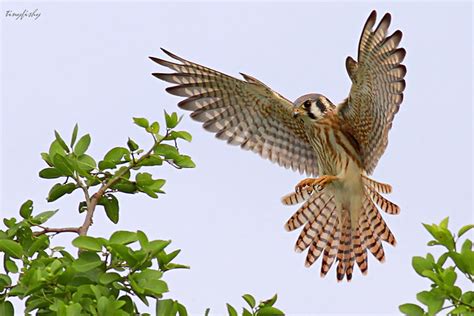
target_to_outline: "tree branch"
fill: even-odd
[[[45,227],[39,226],[43,229],[40,231],[35,232],[32,234],[36,237],[37,237],[44,234],[51,233],[56,233],[56,234],[68,232],[79,234],[79,227],[75,227],[55,228]]]
[[[83,185],[79,180],[78,183],[84,190],[86,196],[86,200],[87,208],[86,216],[82,225],[78,230],[78,234],[82,236],[87,234],[88,231],[93,222],[93,217],[96,207],[98,203],[102,197],[110,187],[117,183],[124,175],[146,158],[150,157],[153,152],[155,146],[162,141],[157,141],[153,135],[154,140],[154,144],[150,150],[136,161],[136,162],[132,160],[127,167],[123,169],[112,177],[108,182],[104,183],[96,193],[92,195],[91,199],[87,199],[88,195],[87,187],[84,189]]]

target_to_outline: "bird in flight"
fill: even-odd
[[[175,85],[165,89],[171,94],[186,98],[177,104],[182,109],[191,111],[191,118],[202,123],[204,128],[228,143],[256,153],[286,168],[290,168],[314,177],[305,179],[296,185],[295,191],[282,198],[283,203],[288,205],[303,204],[284,226],[291,231],[303,226],[295,247],[299,253],[308,249],[305,265],[310,266],[322,255],[321,276],[325,276],[335,261],[337,265],[337,280],[352,279],[353,268],[356,262],[363,274],[367,273],[368,266],[367,251],[382,263],[385,257],[381,240],[395,246],[396,240],[378,210],[397,215],[401,209],[381,195],[392,192],[391,186],[369,178],[386,148],[393,119],[402,102],[405,83],[406,67],[401,64],[406,54],[404,49],[398,47],[403,33],[398,30],[389,35],[388,30],[392,16],[387,12],[376,26],[376,12],[372,11],[366,22],[359,41],[357,61],[350,57],[346,58],[346,69],[352,83],[348,97],[337,105],[321,94],[312,93],[301,96],[292,102],[251,76],[242,73],[243,81],[182,58],[163,49],[173,62],[158,58],[149,57],[155,62],[174,71],[173,73],[153,73],[155,77]]]

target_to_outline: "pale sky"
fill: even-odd
[[[416,293],[430,286],[411,269],[411,257],[437,251],[426,246],[429,237],[420,224],[438,222],[450,215],[450,226],[456,229],[473,220],[472,177],[472,3],[304,2],[217,3],[91,2],[78,3],[2,2],[1,13],[1,216],[17,216],[19,206],[27,199],[34,200],[37,212],[61,208],[50,226],[73,226],[83,222],[76,210],[81,197],[78,192],[50,205],[44,200],[54,181],[38,179],[37,173],[45,166],[38,154],[47,150],[55,128],[68,138],[75,123],[79,123],[81,133],[91,133],[91,154],[99,159],[113,146],[125,145],[128,135],[144,144],[149,139],[131,122],[134,115],[162,121],[163,109],[186,115],[179,128],[190,131],[194,137],[193,143],[182,143],[180,149],[194,158],[198,168],[180,171],[167,167],[155,169],[155,176],[169,180],[163,189],[168,193],[155,201],[143,195],[121,197],[121,219],[117,226],[108,222],[100,210],[89,233],[94,236],[108,236],[117,229],[146,231],[150,238],[173,240],[172,247],[183,249],[176,261],[192,266],[190,270],[171,271],[164,275],[170,289],[169,297],[180,300],[193,315],[202,315],[208,306],[214,315],[224,314],[226,301],[238,307],[243,305],[242,294],[250,293],[260,300],[279,294],[277,305],[289,315],[352,314],[398,314],[398,304],[416,301]],[[407,86],[404,100],[389,136],[389,146],[375,170],[374,179],[392,184],[394,191],[388,198],[402,207],[399,216],[382,215],[399,242],[396,248],[385,244],[386,262],[382,264],[370,256],[368,276],[363,276],[356,269],[352,282],[337,283],[334,266],[323,280],[319,276],[320,260],[311,268],[304,268],[304,255],[293,251],[298,232],[287,233],[282,226],[297,208],[283,206],[279,201],[303,176],[217,140],[175,106],[180,99],[163,91],[168,85],[154,78],[150,73],[166,71],[149,60],[148,56],[165,57],[159,48],[163,47],[183,57],[234,76],[241,72],[252,75],[291,100],[310,92],[320,92],[336,103],[346,97],[351,85],[344,64],[347,54],[355,57],[361,28],[373,8],[377,10],[379,19],[388,10],[392,15],[392,32],[399,28],[405,34],[401,45],[406,48]],[[7,10],[20,11],[25,9],[42,13],[38,19],[15,20],[4,15]],[[55,242],[71,240],[70,235]]]

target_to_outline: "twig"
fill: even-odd
[[[50,233],[54,233],[56,234],[68,232],[79,234],[79,227],[72,227],[58,228],[42,227],[41,225],[42,230],[33,233],[34,236],[37,237],[44,234]]]

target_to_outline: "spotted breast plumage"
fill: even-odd
[[[352,279],[353,268],[356,262],[363,274],[367,273],[368,265],[367,252],[371,252],[380,262],[385,258],[382,241],[395,245],[395,238],[382,217],[378,208],[390,214],[399,214],[400,208],[381,195],[392,192],[391,186],[369,178],[386,148],[393,119],[402,101],[405,82],[406,67],[401,64],[405,56],[405,50],[398,47],[403,34],[398,30],[388,35],[391,16],[387,12],[376,26],[376,14],[373,10],[364,26],[359,43],[357,61],[347,56],[346,68],[352,84],[348,98],[336,106],[323,95],[313,93],[305,95],[291,102],[258,80],[242,73],[243,81],[184,59],[164,50],[176,62],[150,57],[153,61],[174,71],[173,73],[153,73],[155,77],[175,85],[166,89],[169,93],[186,98],[177,104],[182,109],[190,111],[193,119],[203,123],[204,128],[228,143],[254,152],[282,166],[316,177],[304,179],[296,185],[295,191],[282,198],[283,203],[288,205],[303,204],[284,226],[289,231],[303,227],[296,244],[296,250],[301,252],[307,249],[306,265],[310,266],[322,255],[321,276],[326,275],[333,263],[337,261],[337,280]]]

